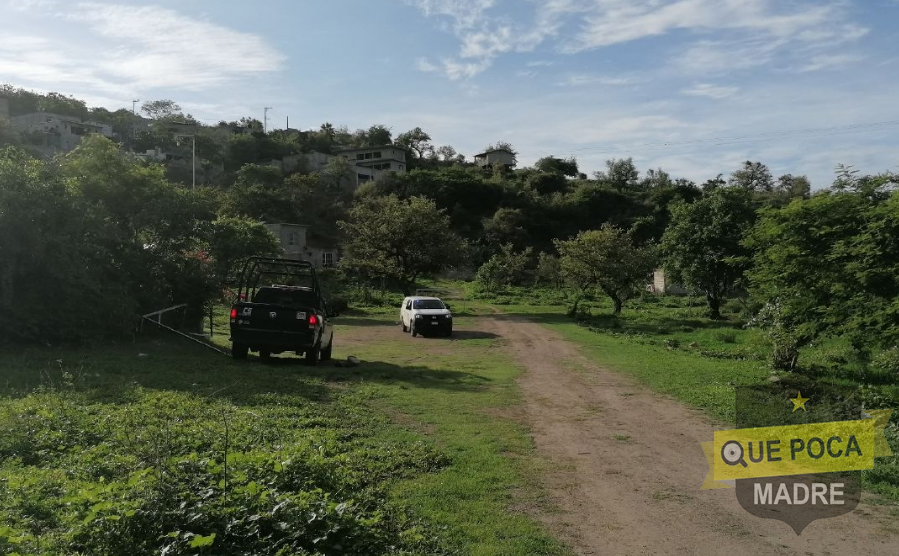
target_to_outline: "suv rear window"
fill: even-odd
[[[271,304],[289,307],[308,307],[316,305],[316,297],[312,290],[302,289],[268,288],[262,288],[256,292],[253,301],[255,303],[262,303]]]
[[[413,309],[444,309],[445,307],[442,301],[438,300],[415,300],[413,303]]]

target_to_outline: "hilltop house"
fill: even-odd
[[[85,135],[98,134],[108,137],[113,137],[113,131],[110,125],[84,120],[74,117],[45,112],[35,112],[11,117],[10,125],[25,134],[31,143],[50,154],[61,152],[68,152],[74,150]]]
[[[478,167],[488,167],[498,163],[510,169],[515,167],[517,161],[514,153],[507,149],[492,149],[479,154],[475,155],[474,162]]]
[[[287,223],[264,224],[268,230],[272,232],[279,241],[284,258],[309,261],[317,268],[326,268],[335,266],[338,261],[338,251],[336,246],[324,241],[307,239],[307,226],[303,225]]]
[[[355,165],[355,181],[357,186],[362,183],[378,179],[385,172],[392,171],[398,173],[406,173],[406,152],[404,148],[394,145],[386,145],[384,146],[344,149],[336,152],[336,156],[342,156]]]

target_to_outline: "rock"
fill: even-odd
[[[347,357],[346,363],[348,367],[354,367],[359,366],[361,362],[357,357],[353,356],[348,356],[350,357]]]

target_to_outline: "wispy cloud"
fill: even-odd
[[[687,89],[682,90],[682,93],[689,96],[693,96],[706,97],[714,99],[722,99],[731,96],[739,91],[739,88],[734,86],[720,86],[704,83],[695,85]]]
[[[0,37],[0,72],[6,79],[42,86],[57,87],[72,83],[95,90],[113,94],[165,88],[172,90],[196,91],[234,81],[246,76],[279,70],[287,58],[257,35],[241,32],[168,9],[95,3],[61,4],[19,0],[20,6],[42,10],[49,23],[66,20],[79,23],[80,34],[61,37],[50,32],[39,38],[25,35]]]
[[[818,55],[811,58],[806,65],[803,66],[800,71],[806,72],[810,72],[828,69],[839,69],[847,66],[853,63],[861,61],[863,59],[861,56],[849,54],[834,54],[830,55]]]
[[[614,77],[586,74],[575,74],[569,76],[562,81],[558,82],[558,85],[575,87],[593,84],[597,84],[607,86],[624,86],[633,84],[637,82],[636,78],[628,77]]]
[[[458,60],[493,60],[506,53],[530,51],[549,41],[560,53],[573,54],[686,30],[690,35],[678,37],[681,52],[673,61],[693,73],[710,73],[761,66],[784,54],[792,61],[814,65],[813,57],[829,55],[838,45],[860,40],[869,30],[847,19],[844,0],[795,0],[788,3],[774,0],[562,0],[532,1],[533,15],[526,20],[496,14],[494,0],[409,0],[427,16],[441,18],[451,23],[448,28],[459,40]]]

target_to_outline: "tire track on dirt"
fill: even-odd
[[[603,369],[579,353],[576,347],[549,329],[510,314],[480,318],[485,328],[506,338],[506,349],[526,370],[520,381],[524,399],[524,419],[531,430],[539,455],[553,463],[543,483],[559,512],[543,512],[538,516],[581,554],[659,554],[734,555],[785,554],[820,555],[839,554],[896,555],[899,551],[899,537],[885,516],[861,508],[843,517],[815,521],[798,537],[784,522],[755,518],[740,507],[732,489],[699,490],[709,469],[699,443],[712,439],[716,425],[699,411],[646,389],[625,375]]]

